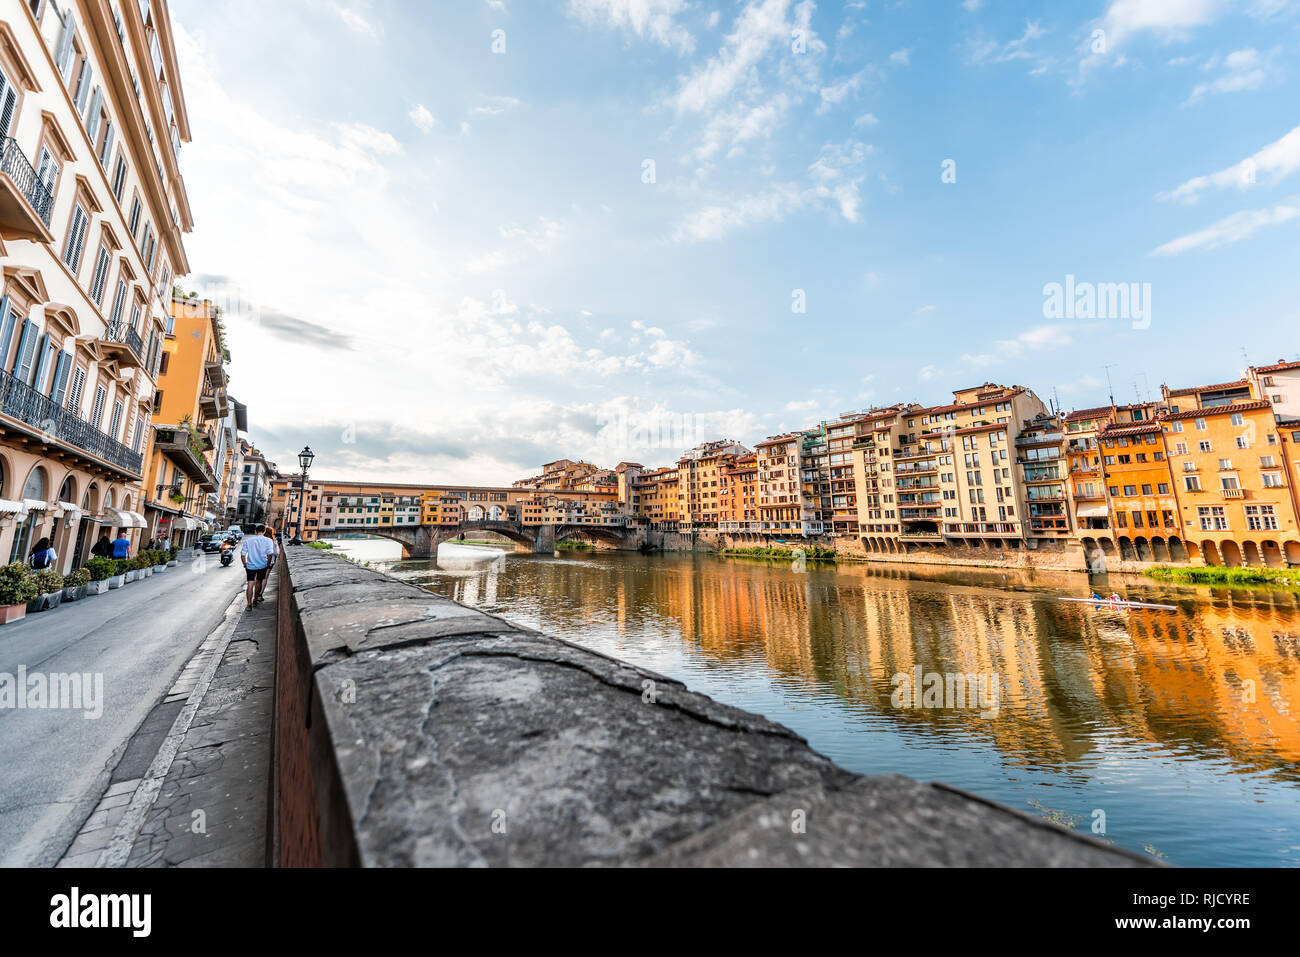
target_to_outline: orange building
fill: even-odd
[[[1175,479],[1181,529],[1190,550],[1199,548],[1199,560],[1212,565],[1266,565],[1300,564],[1300,528],[1287,474],[1284,450],[1271,401],[1260,396],[1248,378],[1236,382],[1163,392],[1168,411],[1160,415],[1165,447]]]

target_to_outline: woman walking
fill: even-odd
[[[54,567],[57,560],[57,552],[52,548],[50,538],[41,538],[33,548],[28,558],[28,564],[35,570],[41,570]]]

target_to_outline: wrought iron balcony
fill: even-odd
[[[18,421],[55,441],[61,442],[138,478],[141,474],[142,454],[133,451],[8,373],[0,372],[0,413]]]
[[[101,340],[110,348],[106,351],[120,353],[129,351],[131,359],[138,365],[144,362],[144,347],[142,338],[134,328],[123,322],[119,321],[109,324]],[[126,346],[125,350],[116,347]]]
[[[13,239],[23,238],[52,243],[53,237],[49,229],[53,202],[52,194],[38,176],[26,156],[12,138],[5,138],[0,144],[0,183],[0,235]]]

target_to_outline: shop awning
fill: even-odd
[[[49,507],[47,502],[40,500],[23,499],[24,511],[46,511]]]
[[[0,499],[0,515],[13,515],[24,514],[28,511],[25,502]]]
[[[99,524],[111,527],[126,528],[145,528],[143,517],[135,513],[110,507],[105,507]]]
[[[131,523],[130,527],[142,529],[147,527],[147,522],[143,515],[135,512],[127,511],[121,513],[128,518]]]
[[[198,521],[189,516],[182,515],[174,519],[171,526],[173,530],[188,531],[197,530],[201,527]]]
[[[1107,506],[1103,505],[1092,505],[1082,506],[1077,509],[1077,515],[1081,518],[1104,518],[1108,517],[1108,511]]]
[[[70,521],[79,519],[81,512],[81,508],[73,503],[58,501],[57,506]]]

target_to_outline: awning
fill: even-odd
[[[56,503],[58,508],[62,510],[63,514],[71,521],[78,519],[81,514],[81,508],[73,503],[60,501]]]
[[[1082,506],[1077,509],[1077,516],[1083,518],[1104,518],[1108,517],[1108,511],[1107,506],[1103,505],[1092,505]]]
[[[147,527],[147,523],[143,515],[135,512],[127,511],[122,511],[121,514],[130,520],[130,527],[142,529]]]
[[[47,502],[39,500],[23,499],[24,511],[47,511],[49,506]]]
[[[131,528],[135,526],[126,513],[117,509],[105,506],[102,510],[102,516],[100,520],[100,524],[111,527],[120,527]]]
[[[186,531],[197,530],[202,526],[194,519],[188,516],[183,515],[174,519],[171,526],[172,530]]]
[[[0,499],[0,515],[12,515],[25,514],[27,510],[26,506],[23,502],[19,501],[6,500]]]

